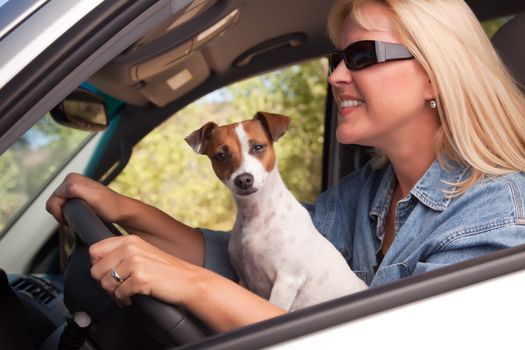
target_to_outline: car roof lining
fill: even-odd
[[[261,48],[252,54],[250,64],[238,70],[238,79],[258,73],[260,69],[254,61],[265,60],[273,68],[278,61],[282,65],[287,63],[285,59],[291,49],[296,52],[288,63],[303,57],[313,57],[306,42],[311,40],[317,46],[320,42],[324,43],[323,50],[313,53],[318,55],[329,48],[326,35],[325,18],[319,13],[327,13],[333,0],[310,5],[311,9],[293,20],[285,18],[302,6],[302,0],[291,0],[284,2],[276,0],[259,1],[219,0],[214,2],[197,16],[175,29],[159,37],[157,29],[153,40],[124,52],[93,76],[89,81],[101,90],[130,104],[143,106],[149,103],[163,107],[176,100],[205,81],[212,73],[217,76],[227,76],[237,69],[234,63],[247,51],[263,43],[272,43],[271,47]],[[216,23],[234,13],[239,14],[211,40],[198,44],[199,35],[208,29],[211,23]],[[184,70],[188,70],[186,75],[196,79],[190,79],[178,89],[173,89],[168,81]],[[271,42],[283,38],[283,34],[303,36],[304,40],[284,41],[280,45]],[[272,2],[278,2],[279,11],[268,11],[273,8]],[[167,25],[174,20],[169,18]],[[315,26],[307,25],[316,22]]]

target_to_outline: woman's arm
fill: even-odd
[[[203,266],[204,260],[204,239],[199,231],[185,225],[158,209],[139,201],[120,194],[97,182],[81,175],[72,173],[67,176],[47,201],[46,208],[56,219],[60,223],[65,224],[62,208],[67,199],[74,198],[80,198],[86,201],[91,208],[104,220],[111,223],[117,223],[129,233],[138,235],[147,241],[167,252],[199,266]]]
[[[192,297],[185,301],[184,304],[192,313],[213,329],[217,331],[226,331],[279,316],[285,314],[286,311],[272,304],[267,300],[262,298],[228,279],[203,268],[197,275],[198,282],[195,285],[196,290]]]
[[[200,266],[204,266],[204,239],[202,235],[199,231],[188,226],[170,216],[159,209],[129,197],[125,197],[126,206],[120,219],[116,222],[128,232],[139,236],[146,241],[168,253],[196,265]]]
[[[220,332],[229,330],[281,315],[286,312],[231,281],[206,269],[184,261],[162,251],[141,239],[135,236],[125,236],[106,239],[90,247],[90,254],[93,265],[91,272],[93,277],[100,282],[103,288],[121,303],[126,305],[131,303],[131,296],[135,294],[150,295],[167,303],[182,305],[213,329]],[[113,268],[125,280],[119,283],[110,275]]]

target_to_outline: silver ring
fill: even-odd
[[[111,277],[116,281],[120,283],[122,283],[124,280],[117,272],[114,267],[113,269],[112,267],[111,272]]]

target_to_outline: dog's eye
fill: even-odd
[[[260,153],[261,152],[265,149],[265,145],[257,144],[253,146],[252,151],[256,153]]]
[[[221,151],[222,152],[218,152],[213,155],[213,159],[217,161],[222,161],[226,160],[228,156],[227,152]]]

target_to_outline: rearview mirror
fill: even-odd
[[[58,105],[50,111],[52,118],[59,124],[69,127],[89,131],[100,131],[107,128],[109,122],[103,98],[85,89],[78,88],[67,97]]]

